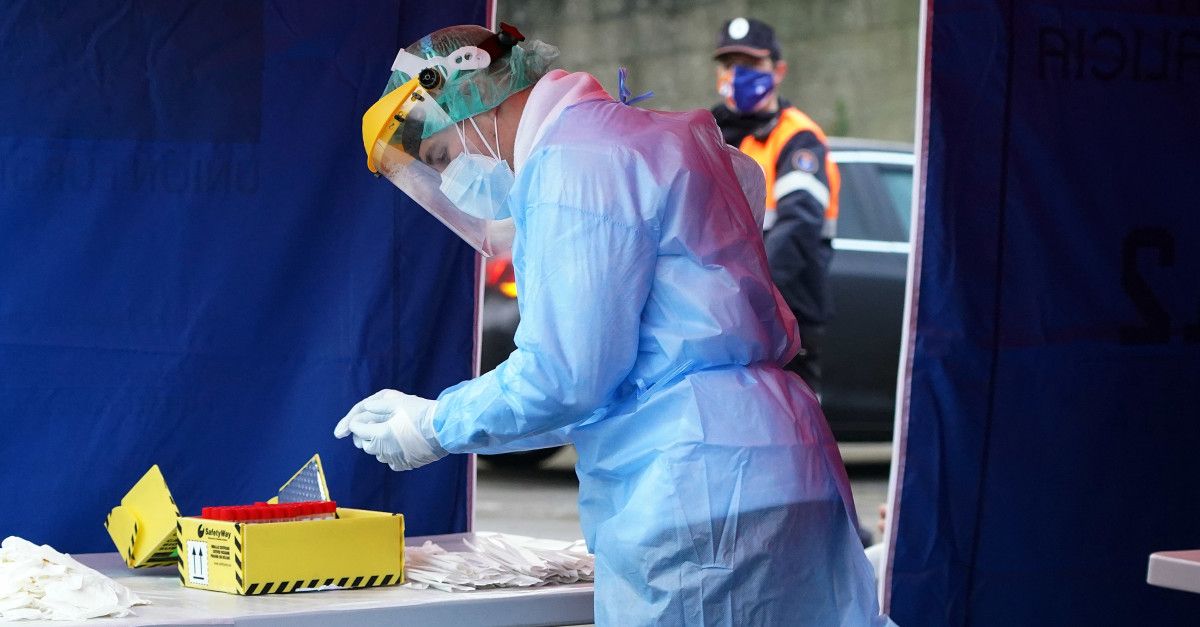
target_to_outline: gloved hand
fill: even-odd
[[[448,454],[437,441],[433,429],[432,421],[437,402],[403,393],[395,390],[384,389],[356,404],[334,429],[334,436],[340,439],[352,434],[354,445],[397,471],[414,469],[438,460]]]

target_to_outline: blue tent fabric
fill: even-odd
[[[267,498],[315,452],[322,454],[333,497],[346,506],[405,512],[409,534],[453,533],[467,527],[467,459],[457,455],[415,472],[398,474],[331,435],[334,424],[353,403],[381,388],[392,387],[431,397],[472,374],[475,256],[456,237],[366,168],[358,121],[385,85],[395,51],[433,29],[456,23],[483,23],[486,2],[419,3],[380,0],[347,4],[184,1],[5,2],[0,18],[0,291],[0,536],[15,534],[71,552],[112,550],[102,525],[106,513],[152,464],[159,464],[185,515],[205,506]]]
[[[1200,372],[1200,229],[1194,188],[1200,155],[1200,15],[1190,3],[1102,2],[930,1],[925,200],[905,445],[890,584],[890,615],[901,625],[1189,624],[1200,614],[1200,597],[1146,585],[1147,558],[1152,551],[1200,548],[1200,404],[1194,395]]]

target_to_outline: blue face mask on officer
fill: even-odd
[[[753,111],[771,92],[775,86],[775,75],[771,72],[766,72],[739,65],[735,65],[720,77],[718,89],[719,93],[726,98],[727,104],[739,112],[748,113]]]

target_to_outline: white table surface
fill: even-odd
[[[172,625],[268,625],[349,627],[359,625],[573,625],[593,622],[593,586],[589,583],[522,589],[501,589],[466,592],[445,592],[433,590],[416,590],[401,586],[255,596],[250,597],[186,588],[181,585],[175,567],[134,570],[127,569],[117,553],[73,555],[76,559],[128,587],[151,604],[133,607],[134,615],[123,618],[92,619],[80,624],[97,626]],[[460,550],[463,534],[447,536],[415,537],[406,539],[406,544],[417,546],[430,539],[448,550]],[[61,621],[24,621],[13,625],[67,625]]]
[[[1157,586],[1196,593],[1200,593],[1200,550],[1189,550],[1185,551],[1167,551],[1154,553],[1150,555],[1147,577],[1147,583]]]

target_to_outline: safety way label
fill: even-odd
[[[189,582],[200,585],[208,585],[208,542],[189,540],[186,547],[188,563],[188,570]]]

